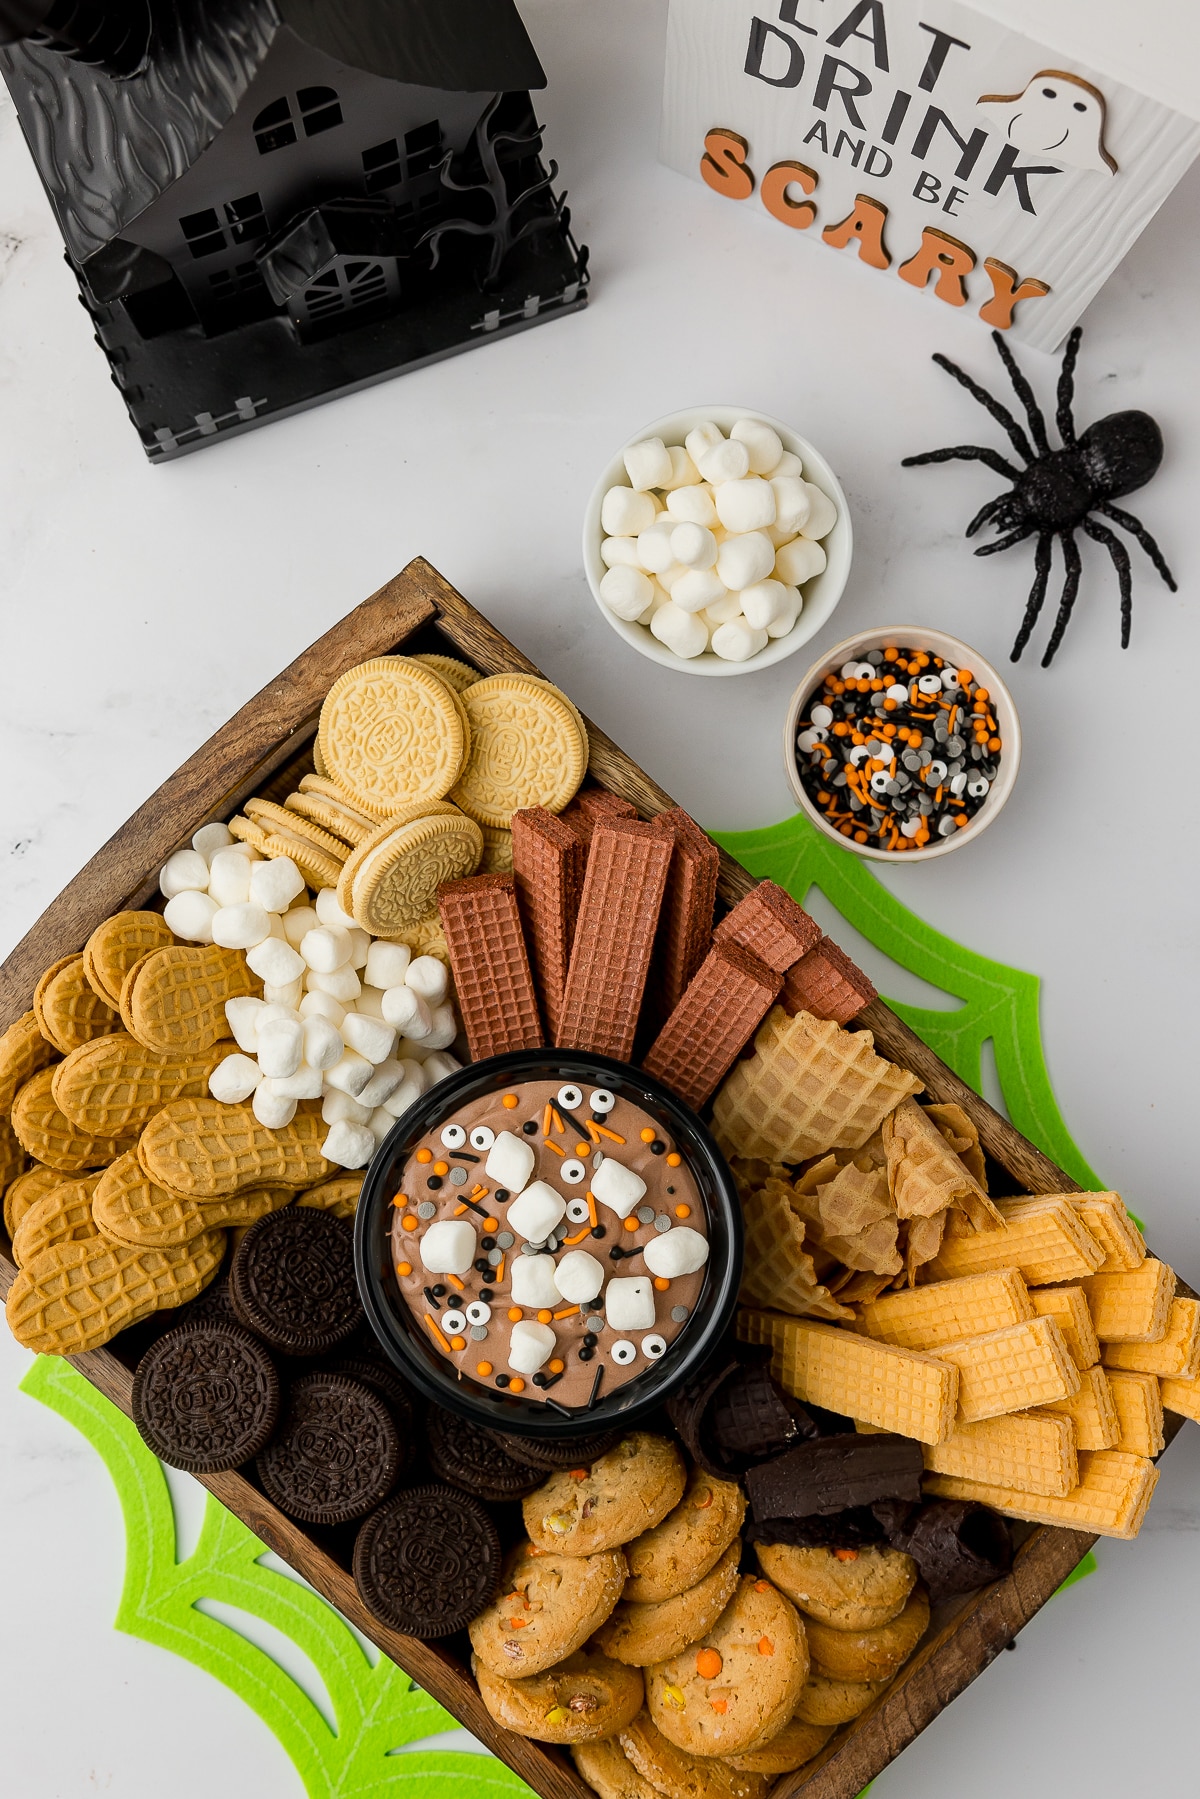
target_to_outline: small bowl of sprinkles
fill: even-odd
[[[965,643],[937,630],[911,625],[860,633],[837,644],[809,671],[791,699],[784,736],[785,769],[802,811],[828,836],[869,859],[927,860],[945,855],[977,837],[999,813],[1015,784],[1021,753],[1020,727],[1011,693],[993,666]]]

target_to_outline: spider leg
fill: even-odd
[[[1053,533],[1041,533],[1038,539],[1035,558],[1035,576],[1022,622],[1011,652],[1011,660],[1017,662],[1027,644],[1045,598],[1051,566]]]
[[[974,551],[975,556],[991,555],[1004,550],[1031,535],[1034,527],[1025,523],[990,543],[978,546]]]
[[[1059,609],[1048,645],[1040,666],[1044,668],[1049,666],[1060,644],[1076,600],[1081,576],[1081,559],[1073,534],[1064,531],[1061,535],[1066,573]]]
[[[957,365],[940,353],[935,353],[931,359],[947,372],[975,398],[1005,430],[1018,454],[1027,462],[1034,460],[1033,453],[1023,430],[1008,409]]]
[[[1058,385],[1056,422],[1064,447],[1072,446],[1077,441],[1073,416],[1074,380],[1075,365],[1082,336],[1082,327],[1076,326],[1069,335],[1065,349]]]
[[[968,525],[964,535],[970,539],[986,523],[996,515],[1006,504],[1011,496],[1007,494],[1002,494],[988,502],[980,509]],[[996,517],[995,521],[998,525],[1002,522]]]
[[[1128,648],[1131,627],[1132,599],[1131,567],[1128,553],[1123,543],[1105,526],[1090,518],[1082,520],[1082,528],[1092,539],[1107,548],[1117,572],[1121,605],[1121,648]]]
[[[1029,381],[1017,364],[1001,333],[995,330],[992,335],[998,351],[1008,373],[1016,395],[1024,407],[1032,436],[1040,455],[1048,455],[1050,451],[1045,422]]]
[[[1132,534],[1149,556],[1170,591],[1177,592],[1177,584],[1154,538],[1138,519],[1109,503],[1101,503],[1095,509],[1105,514]]]
[[[980,446],[958,446],[914,455],[902,459],[901,467],[917,466],[957,459],[982,461],[995,472],[1014,482],[1020,480],[1020,472],[994,450]]]

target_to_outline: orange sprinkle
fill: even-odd
[[[476,1372],[480,1377],[485,1378],[489,1377],[493,1372],[493,1365],[489,1362],[485,1361],[481,1361],[477,1366]]]
[[[640,1140],[644,1143],[649,1143],[654,1141],[656,1133],[650,1128],[644,1128],[639,1132]]]
[[[654,1288],[658,1291],[665,1291],[669,1289],[670,1281],[665,1277],[655,1277],[653,1282]]]
[[[548,1367],[551,1373],[556,1374],[563,1372],[565,1368],[565,1363],[559,1358],[554,1358],[549,1362]]]
[[[563,1243],[568,1246],[572,1246],[584,1240],[590,1233],[590,1225],[584,1225],[577,1233],[572,1236],[562,1239]]]
[[[456,1335],[450,1341],[452,1349],[456,1352],[462,1352],[466,1347],[466,1341],[460,1336]]]
[[[584,1124],[593,1145],[599,1142],[599,1128],[593,1120],[587,1120]]]
[[[624,1219],[624,1228],[631,1233],[635,1233],[639,1228],[639,1220],[635,1217],[631,1216]]]
[[[465,1204],[460,1204],[455,1210],[453,1214],[454,1218],[461,1217],[468,1209]]]
[[[525,1383],[523,1379],[519,1377],[515,1377],[510,1380],[509,1389],[511,1392],[518,1393],[523,1392],[525,1387]]]
[[[445,1279],[459,1291],[465,1291],[463,1280],[451,1273],[447,1273]]]
[[[556,1144],[549,1138],[544,1138],[544,1147],[547,1147],[560,1156],[560,1158],[565,1157],[565,1150]]]
[[[447,1355],[451,1353],[451,1346],[431,1315],[424,1314],[424,1321]]]
[[[960,669],[959,672],[960,683],[965,686],[969,685],[974,679],[973,672],[969,669]]]
[[[449,1164],[443,1161],[434,1162],[433,1169],[433,1173],[443,1177],[449,1173]]]
[[[571,1305],[566,1308],[553,1312],[552,1316],[554,1320],[560,1320],[577,1314],[580,1310],[579,1305]],[[549,1318],[543,1319],[539,1312],[539,1322],[548,1322]]]
[[[691,1215],[691,1209],[689,1205],[681,1203],[674,1208],[676,1217],[684,1219]]]
[[[719,1652],[715,1648],[707,1647],[701,1649],[697,1652],[695,1660],[697,1672],[703,1679],[708,1680],[716,1679],[722,1671],[723,1661]]]
[[[758,1651],[761,1656],[773,1656],[775,1652],[773,1643],[771,1639],[764,1634],[758,1641]]]
[[[574,1147],[574,1153],[576,1157],[581,1157],[586,1156],[589,1152],[589,1145],[582,1142],[577,1142]]]
[[[838,1548],[833,1551],[837,1560],[844,1562],[850,1562],[858,1559],[859,1551],[853,1548]]]
[[[520,1308],[513,1306],[508,1309],[508,1318],[510,1322],[518,1322],[522,1317],[522,1312]]]
[[[515,1094],[510,1093],[503,1096],[502,1103],[506,1109],[515,1109],[519,1104],[519,1097]]]
[[[433,1157],[432,1151],[423,1147],[416,1152],[416,1159],[418,1163],[427,1164],[432,1161]]]
[[[601,1125],[596,1125],[595,1129],[599,1134],[620,1145],[627,1143],[625,1138],[608,1127]]]
[[[548,1324],[552,1321],[553,1315],[551,1311],[546,1308],[541,1308],[536,1314],[538,1322],[543,1325]]]
[[[988,747],[990,751],[997,752],[1001,750],[1002,746],[1001,740],[997,737],[988,738]]]
[[[503,1283],[506,1259],[503,1255],[500,1261],[496,1266],[492,1279],[496,1285]]]
[[[565,1126],[557,1110],[551,1105],[551,1114],[555,1130],[560,1134],[565,1134]]]
[[[412,1265],[407,1262],[396,1263],[396,1272],[399,1278],[404,1278],[412,1274]]]
[[[677,1152],[671,1152],[666,1159],[667,1166],[674,1168],[681,1166],[682,1162],[682,1156]]]
[[[544,1107],[542,1130],[542,1134],[544,1137],[549,1135],[552,1126],[553,1108],[548,1100]]]
[[[488,1232],[494,1232],[500,1228],[499,1220],[489,1216],[484,1221],[484,1229]]]
[[[411,1233],[417,1231],[419,1227],[417,1218],[413,1214],[409,1214],[402,1218],[402,1229],[406,1232]]]
[[[711,1700],[710,1705],[714,1712],[723,1715],[727,1712],[727,1701],[723,1699],[719,1700]]]
[[[587,1191],[585,1195],[589,1210],[589,1219],[591,1227],[595,1227],[598,1221],[594,1196],[591,1191]]]

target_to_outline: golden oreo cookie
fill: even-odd
[[[281,829],[270,833],[264,838],[263,853],[268,858],[287,857],[294,863],[308,886],[317,889],[337,884],[343,864],[339,858],[329,854],[292,832]]]
[[[295,837],[339,862],[344,861],[348,853],[348,845],[331,833],[295,811],[266,800],[250,799],[245,804],[246,814],[266,831],[269,836],[278,833],[288,837]]]
[[[340,841],[345,846],[354,847],[377,828],[377,822],[341,800],[331,798],[319,793],[298,791],[289,795],[285,805],[287,812],[308,820]]]
[[[435,810],[408,823],[385,822],[349,856],[338,883],[338,904],[362,927],[378,937],[391,938],[427,918],[435,907],[438,886],[476,871],[484,846],[480,826],[457,809],[444,803]]]
[[[380,819],[406,803],[444,798],[462,769],[466,747],[462,718],[453,690],[430,668],[407,657],[380,657],[347,671],[334,683],[322,707],[317,739],[327,771],[352,804]]]
[[[482,826],[484,846],[479,873],[512,873],[513,863],[512,832],[505,828]]]
[[[413,656],[412,660],[430,669],[454,691],[458,693],[482,679],[481,672],[462,661],[452,657],[435,653],[424,653]]]
[[[588,762],[588,740],[576,710],[555,690],[538,678],[517,674],[501,674],[479,681],[461,694],[472,731],[471,758],[450,797],[482,825],[508,829],[515,810],[539,805],[554,813],[562,811],[581,784]]]
[[[267,832],[256,822],[245,816],[238,814],[228,820],[228,828],[235,839],[244,842],[264,855],[268,853],[266,849]]]
[[[119,1008],[122,986],[130,968],[153,950],[170,946],[176,941],[161,914],[151,911],[133,910],[118,913],[98,926],[86,944],[83,952],[85,974],[98,995],[115,1009]]]

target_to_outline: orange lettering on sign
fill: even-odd
[[[715,128],[707,133],[705,139],[705,154],[701,157],[700,170],[704,182],[723,196],[738,200],[747,199],[754,191],[755,180],[747,162],[748,142],[737,133],[721,128]]]
[[[1022,300],[1046,296],[1051,290],[1048,284],[1036,278],[1028,277],[1020,279],[1014,269],[993,257],[985,257],[984,268],[992,280],[993,296],[979,310],[979,317],[996,329],[1007,330],[1011,326],[1016,305]]]
[[[814,170],[796,161],[782,161],[773,165],[762,178],[760,197],[765,208],[775,219],[794,229],[807,229],[815,220],[817,208],[812,202],[792,197],[788,189],[799,187],[805,195],[813,194],[818,182],[818,176]]]
[[[898,276],[918,288],[925,288],[931,275],[936,276],[935,296],[953,306],[963,306],[968,299],[964,278],[975,268],[976,254],[965,244],[936,228],[926,227],[922,232],[921,245],[913,256],[898,269]]]
[[[890,266],[891,257],[884,243],[883,229],[887,216],[887,207],[869,196],[858,194],[852,212],[839,223],[826,227],[822,234],[823,241],[836,248],[843,248],[857,238],[859,259],[873,268],[886,269]]]

